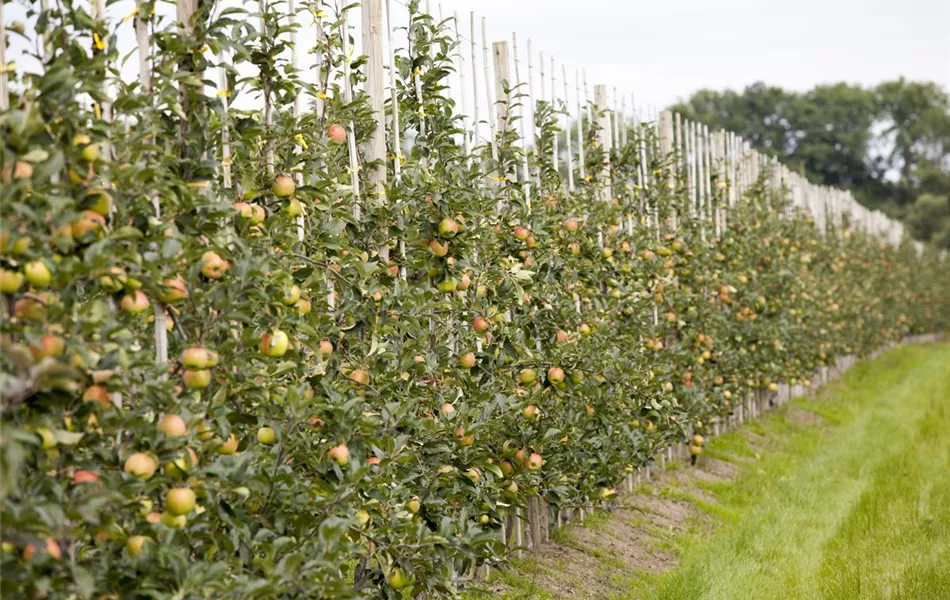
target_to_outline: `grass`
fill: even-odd
[[[790,600],[869,600],[873,599],[940,600],[950,598],[950,346],[902,347],[871,363],[862,363],[814,400],[797,400],[794,406],[819,415],[833,427],[796,427],[780,417],[762,420],[760,435],[781,440],[784,447],[744,470],[737,481],[714,490],[720,507],[740,511],[740,518],[686,557],[680,568],[660,578],[653,593],[631,597],[661,600],[785,599]],[[742,444],[724,438],[725,454],[747,456]]]
[[[727,482],[696,482],[705,497],[714,497],[712,504],[681,488],[661,488],[660,494],[693,504],[711,519],[713,526],[688,523],[684,532],[656,532],[652,546],[681,558],[679,567],[668,573],[650,574],[622,565],[598,548],[574,543],[569,530],[554,535],[563,545],[582,549],[601,565],[590,577],[609,581],[613,600],[950,600],[950,344],[900,347],[873,361],[861,363],[814,398],[803,398],[747,426],[747,432],[730,433],[712,440],[706,454],[739,466],[739,477]],[[528,573],[559,573],[557,564],[544,564],[527,557],[512,570],[493,574],[493,580],[507,586],[505,592],[466,596],[473,599],[546,600],[556,598]],[[605,515],[587,519],[590,527],[607,535],[612,525]]]

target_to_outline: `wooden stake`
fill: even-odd
[[[562,64],[562,75],[564,91],[565,111],[565,132],[567,160],[567,170],[568,192],[574,192],[573,161],[571,137],[570,111],[569,94],[567,78],[566,67]]]
[[[610,171],[610,153],[612,145],[607,89],[607,85],[596,85],[594,89],[596,110],[598,121],[598,142],[604,153],[601,187],[598,191],[598,198],[602,201],[609,202],[612,197],[612,185]]]
[[[496,100],[497,121],[499,132],[505,132],[508,130],[509,114],[509,96],[508,89],[510,85],[510,61],[508,41],[495,41],[493,45]]]
[[[391,120],[393,163],[394,176],[397,183],[401,182],[401,166],[402,162],[399,115],[399,105],[397,83],[395,73],[396,69],[392,19],[390,10],[391,0],[386,0],[386,11],[389,53],[389,76],[391,100],[391,110],[392,116]],[[469,156],[469,145],[468,132],[464,125],[466,111],[465,106],[466,99],[464,73],[460,67],[459,72],[462,90],[463,127],[465,131],[463,135],[465,154]],[[458,40],[458,17],[455,13],[456,36]]]

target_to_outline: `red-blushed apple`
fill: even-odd
[[[460,366],[465,369],[470,369],[474,367],[476,363],[476,355],[472,352],[468,352],[460,356],[459,361]]]
[[[310,313],[312,309],[312,305],[310,301],[304,298],[300,298],[295,304],[296,311],[299,316],[304,316]]]
[[[128,538],[126,545],[130,555],[134,557],[137,556],[143,552],[146,542],[151,540],[148,537],[140,535],[135,535]]]
[[[200,370],[207,369],[210,365],[210,355],[206,348],[198,346],[192,346],[182,351],[180,361],[183,366],[188,369]]]
[[[479,470],[475,468],[468,468],[463,474],[474,483],[478,483],[481,478],[481,474]]]
[[[557,342],[562,343],[567,342],[569,338],[567,332],[563,330],[559,329],[556,333],[555,337]]]
[[[230,263],[222,258],[215,251],[206,251],[201,258],[201,272],[206,278],[218,280],[230,269]]]
[[[228,439],[219,445],[216,449],[216,453],[223,455],[231,455],[236,454],[239,444],[239,443],[236,437],[233,433],[229,435]]]
[[[477,316],[473,321],[472,326],[474,331],[479,334],[483,334],[487,332],[490,328],[490,324],[488,320],[481,316]]]
[[[526,420],[530,420],[536,417],[538,413],[538,409],[536,405],[530,404],[524,408],[522,412],[523,416]]]
[[[470,434],[466,435],[465,429],[459,426],[455,433],[457,443],[461,447],[467,447],[473,445],[475,438],[474,434]]]
[[[333,353],[334,349],[332,343],[328,340],[324,339],[319,342],[318,347],[318,352],[321,357],[325,359],[329,358]]]
[[[96,402],[102,406],[107,407],[111,404],[111,398],[106,388],[100,385],[92,385],[86,389],[83,395],[83,402]]]
[[[334,144],[341,144],[346,141],[347,133],[345,129],[340,124],[331,124],[327,130],[327,136]]]
[[[530,235],[530,230],[520,226],[515,228],[514,232],[514,236],[517,240],[521,241],[525,241]]]
[[[438,229],[440,236],[447,239],[453,237],[458,233],[459,229],[458,223],[453,218],[443,218],[439,224]]]
[[[181,416],[174,414],[167,414],[162,417],[157,426],[157,430],[169,437],[181,437],[187,435],[187,424]]]
[[[166,493],[165,502],[166,510],[172,514],[178,516],[187,514],[194,509],[196,502],[196,494],[191,488],[185,487],[176,487],[171,489]]]
[[[123,296],[120,303],[120,308],[124,311],[133,314],[142,314],[149,308],[150,304],[146,295],[140,290],[135,290]]]
[[[578,331],[582,336],[587,336],[591,335],[592,331],[591,327],[587,323],[583,323],[578,327]]]
[[[499,467],[502,472],[505,476],[509,476],[513,473],[514,468],[511,462],[507,460],[503,460],[499,462]]]
[[[576,232],[579,228],[579,222],[573,218],[569,218],[564,220],[562,224],[565,230],[569,232]]]
[[[87,210],[82,212],[79,219],[74,222],[71,226],[71,232],[72,236],[75,240],[80,242],[93,237],[97,237],[105,226],[106,223],[104,217],[95,212]]]
[[[78,470],[73,473],[72,481],[77,484],[86,483],[97,483],[99,480],[97,473],[87,470]]]
[[[41,260],[35,260],[26,264],[24,268],[24,274],[28,283],[35,288],[44,287],[48,286],[52,279],[52,274],[46,263]]]
[[[30,344],[29,348],[34,357],[38,360],[47,357],[58,357],[64,355],[66,348],[66,343],[64,338],[58,335],[47,333],[40,338],[39,344]]]
[[[163,288],[160,297],[161,301],[167,304],[175,304],[188,297],[188,290],[182,275],[177,275],[173,278],[166,278],[162,283]]]
[[[278,175],[275,179],[272,188],[274,195],[281,198],[292,196],[296,189],[296,183],[292,177],[285,175]]]
[[[182,375],[183,381],[187,389],[202,389],[206,388],[210,385],[211,379],[210,370],[204,369],[206,370],[185,370]]]
[[[531,249],[536,248],[537,244],[535,239],[533,235],[529,235],[524,241],[526,246]]]
[[[455,414],[456,410],[452,404],[448,403],[443,403],[440,407],[440,412],[443,416],[450,417]]]
[[[539,471],[543,464],[543,459],[540,454],[535,453],[531,453],[527,460],[526,467],[529,471]]]
[[[358,384],[363,385],[368,385],[370,382],[370,376],[368,372],[363,369],[353,369],[347,376],[350,380]]]
[[[259,348],[262,353],[270,357],[281,357],[286,353],[289,347],[289,339],[286,333],[278,329],[276,329],[271,332],[265,332],[261,337]]]
[[[340,444],[329,449],[327,456],[339,466],[345,466],[349,463],[350,457],[350,453],[347,444]]]
[[[459,281],[456,288],[460,291],[465,291],[470,287],[471,283],[471,277],[467,274],[463,274]]]
[[[157,462],[149,454],[138,452],[129,456],[124,463],[124,471],[133,476],[142,479],[150,479],[157,469]]]
[[[555,366],[550,368],[547,373],[547,380],[553,384],[559,384],[563,382],[565,377],[564,371],[559,367]]]
[[[437,240],[431,240],[428,244],[430,251],[434,256],[439,257],[445,257],[449,250],[449,243],[445,242],[440,244]]]

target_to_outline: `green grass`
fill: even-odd
[[[842,381],[829,386],[814,398],[803,398],[747,426],[755,441],[742,430],[712,439],[706,454],[739,466],[739,476],[730,482],[694,482],[710,503],[684,487],[673,485],[659,489],[660,495],[693,504],[706,515],[704,524],[691,516],[684,531],[652,531],[651,547],[681,558],[680,567],[666,574],[650,574],[625,565],[599,548],[573,540],[569,529],[555,532],[555,540],[595,558],[601,566],[591,576],[609,582],[615,600],[950,600],[950,344],[902,347],[852,369]],[[560,574],[557,564],[543,564],[526,557],[512,570],[494,573],[492,579],[508,586],[503,594],[467,594],[470,599],[550,600],[555,597],[540,586],[530,573]],[[586,520],[587,527],[608,535],[612,524],[605,513]],[[648,511],[637,521],[649,532]]]
[[[734,523],[724,525],[714,537],[686,554],[680,568],[660,578],[652,592],[627,596],[652,600],[748,600],[781,598],[787,600],[944,600],[950,598],[950,346],[903,347],[876,361],[861,364],[816,398],[796,401],[793,406],[816,413],[831,427],[799,427],[782,418],[766,418],[755,428],[769,440],[781,439],[780,448],[766,450],[757,462],[737,435],[724,436],[711,444],[711,454],[742,458],[743,472],[735,483],[711,486],[721,510],[740,515]]]

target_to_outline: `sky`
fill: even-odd
[[[702,88],[737,89],[758,81],[795,90],[805,90],[817,84],[842,81],[870,85],[903,76],[909,79],[935,81],[950,91],[950,0],[800,0],[780,3],[771,0],[445,0],[429,0],[432,12],[447,17],[458,11],[463,39],[464,70],[471,91],[470,38],[470,11],[476,11],[481,39],[480,18],[485,17],[487,41],[512,40],[512,32],[517,32],[523,74],[527,71],[526,49],[528,37],[533,43],[535,92],[540,95],[539,52],[544,52],[546,76],[550,77],[550,56],[554,54],[557,92],[562,97],[561,65],[565,66],[573,96],[575,73],[584,71],[592,93],[595,83],[617,89],[621,99],[633,94],[638,107],[650,114]],[[134,8],[133,0],[113,0],[106,11],[114,24]],[[119,26],[118,43],[123,54],[135,49],[131,20]],[[8,56],[18,61],[19,68],[30,69],[31,61],[20,56],[24,41],[12,38]],[[406,23],[405,0],[391,0],[394,25]],[[5,20],[24,19],[22,0],[6,6]],[[352,11],[352,23],[359,52],[359,8]],[[135,78],[136,62],[133,58],[123,67],[123,77]],[[173,3],[164,2],[158,12],[173,15]],[[310,33],[306,28],[297,37],[305,40]],[[462,85],[455,77],[453,96]],[[224,0],[229,4],[239,4],[240,0]],[[484,79],[478,81],[484,93]],[[404,47],[397,34],[396,44]]]

